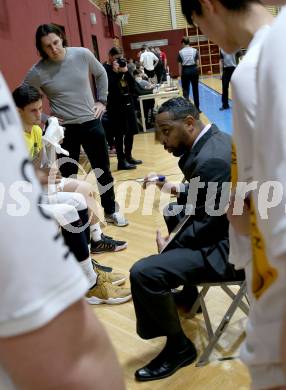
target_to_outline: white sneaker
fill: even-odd
[[[129,223],[127,219],[119,212],[115,212],[112,214],[105,214],[105,218],[107,223],[112,223],[117,226],[119,227],[123,227],[128,225]]]

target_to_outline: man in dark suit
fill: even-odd
[[[135,263],[130,272],[131,287],[137,320],[137,332],[144,340],[167,335],[167,343],[161,353],[147,365],[136,371],[135,376],[138,381],[145,381],[163,378],[173,374],[177,369],[193,362],[196,357],[196,350],[193,344],[184,333],[181,327],[172,290],[181,285],[185,286],[181,294],[193,302],[197,295],[196,285],[201,282],[231,280],[236,278],[233,266],[228,263],[229,244],[228,239],[228,223],[225,213],[229,191],[231,156],[231,139],[227,134],[220,132],[215,125],[204,126],[200,120],[198,110],[186,99],[179,97],[166,102],[160,107],[156,120],[157,133],[161,143],[167,151],[175,156],[180,156],[179,165],[186,179],[186,183],[179,185],[157,182],[156,184],[162,191],[167,190],[177,195],[177,203],[170,205],[164,213],[170,236],[164,239],[158,231],[157,236],[158,254],[142,259]],[[179,232],[172,238],[173,229]]]

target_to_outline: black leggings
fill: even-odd
[[[66,244],[79,262],[86,260],[90,254],[88,245],[90,241],[90,231],[88,222],[88,210],[86,209],[78,212],[80,219],[74,222],[67,226],[62,228],[62,234],[64,238]],[[85,225],[87,225],[87,227],[84,231],[80,232],[71,232],[72,228],[80,228]]]

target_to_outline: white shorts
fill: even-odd
[[[286,375],[282,365],[282,337],[286,306],[286,278],[285,265],[278,262],[273,262],[273,264],[278,271],[278,278],[263,294],[259,299],[251,297],[251,306],[246,331],[247,337],[241,348],[240,355],[243,362],[248,366],[252,379],[253,385],[253,389],[260,390],[267,388],[273,388],[286,385]],[[249,277],[252,271],[248,271],[247,282],[250,289],[252,285]]]
[[[44,194],[42,198],[42,202],[41,206],[44,212],[56,219],[60,226],[65,226],[79,220],[79,216],[78,212],[88,208],[85,199],[83,195],[79,193],[67,192],[57,192],[52,194]]]
[[[40,204],[40,206],[43,212],[50,217],[56,220],[59,225],[63,227],[68,225],[80,219],[77,211],[74,206],[69,205],[65,204]]]

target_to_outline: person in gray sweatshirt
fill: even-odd
[[[105,70],[90,50],[82,47],[67,47],[66,39],[60,28],[52,24],[43,24],[38,27],[36,33],[36,47],[41,57],[40,61],[31,68],[25,78],[24,82],[42,90],[49,100],[52,114],[59,118],[66,129],[62,147],[68,151],[73,162],[67,162],[61,165],[61,172],[64,177],[68,177],[77,173],[81,145],[84,149],[97,178],[101,199],[101,203],[104,209],[107,222],[120,226],[125,226],[129,223],[116,208],[113,180],[111,173],[105,133],[101,123],[101,117],[106,108],[108,88],[108,82]],[[94,78],[96,83],[97,99],[94,100],[91,83],[91,74]]]

